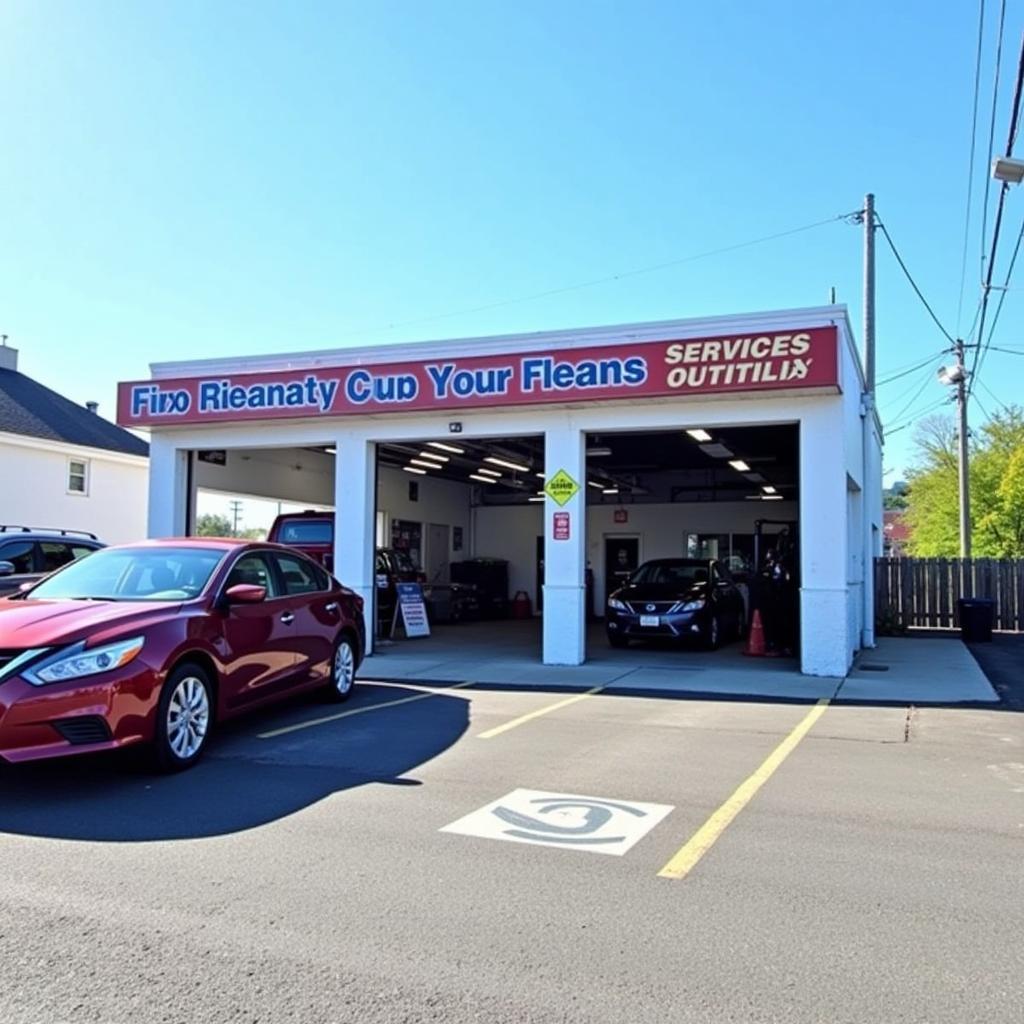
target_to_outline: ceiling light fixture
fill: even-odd
[[[535,475],[537,477],[543,479],[545,478],[545,473],[543,472],[536,472]]]
[[[435,469],[433,470],[444,468],[434,463],[420,459],[414,458],[409,458],[409,465],[418,466],[428,470]]]
[[[605,485],[601,483],[593,481],[588,481],[587,484],[589,486],[596,489],[603,490]]]
[[[543,497],[530,497],[526,500],[531,503],[539,503],[545,500]]]
[[[426,446],[459,455],[465,454],[465,449],[442,442],[434,441],[426,442]]]
[[[620,492],[618,487],[610,487],[608,488],[603,488],[601,493],[608,495],[616,495]]]
[[[403,470],[407,472],[419,475],[427,475],[426,470],[407,465],[402,467]]]
[[[699,429],[689,429],[686,432],[690,437],[699,442],[710,442],[712,438],[711,434],[706,430],[698,428]]]
[[[482,483],[491,484],[495,483],[497,481],[495,479],[477,474],[470,474],[469,479],[475,480]]]
[[[762,489],[764,493],[770,495],[778,493],[774,486],[766,484]]]
[[[432,460],[442,463],[446,463],[450,461],[450,457],[442,455],[429,451],[422,451],[418,453],[420,458]]]
[[[783,496],[778,494],[765,494],[761,496],[761,500],[768,501],[783,500]]]
[[[526,472],[530,471],[530,466],[519,463],[512,462],[504,459],[492,456],[488,456],[482,461],[516,471]]]
[[[606,457],[612,455],[612,449],[605,445],[600,445],[586,448],[586,455],[589,457]]]
[[[738,471],[743,473],[750,472],[750,467],[743,459],[730,460],[729,465]]]
[[[336,454],[336,447],[325,447],[323,451],[327,454],[334,455]]]
[[[500,472],[486,467],[481,467],[477,472],[488,477],[499,478],[503,475]]]

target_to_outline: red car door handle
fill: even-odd
[[[329,612],[333,612],[338,610],[338,606],[337,602],[331,602],[325,605],[325,610]]]
[[[281,614],[280,621],[284,624],[289,625],[293,622],[295,617],[293,613],[289,611],[287,611]]]

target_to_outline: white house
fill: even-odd
[[[95,406],[82,407],[18,371],[18,352],[9,346],[0,346],[0,525],[21,525],[89,531],[109,544],[141,539],[146,535],[148,495],[148,446],[145,441],[99,416]]]

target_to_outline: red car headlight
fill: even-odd
[[[82,678],[103,673],[124,666],[136,658],[144,647],[144,636],[129,639],[87,650],[84,641],[60,652],[22,672],[22,677],[32,685],[39,686]]]

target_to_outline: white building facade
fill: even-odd
[[[604,593],[610,571],[600,554],[607,536],[636,537],[642,559],[685,554],[686,538],[749,536],[757,519],[785,519],[799,524],[799,641],[801,671],[812,675],[845,676],[857,649],[873,645],[872,564],[882,545],[881,429],[869,399],[845,306],[371,348],[153,365],[151,380],[120,385],[119,423],[151,430],[148,533],[153,536],[185,535],[195,523],[195,496],[199,487],[329,505],[336,509],[334,573],[374,607],[375,551],[390,523],[416,517],[425,533],[435,520],[447,526],[446,555],[479,554],[508,560],[513,590],[529,590],[534,580],[534,545],[543,561],[542,661],[571,666],[586,660],[587,580]],[[542,458],[514,481],[524,492],[501,505],[477,496],[488,480],[476,474],[463,483],[409,466],[381,465],[379,452],[430,446],[439,452],[488,440],[542,437]],[[596,456],[626,437],[642,437],[661,457],[681,437],[700,449],[684,483],[659,489],[633,472],[619,488],[595,483]],[[774,487],[763,439],[784,428],[794,439],[791,481]],[[763,471],[742,459],[743,438],[759,456]],[[220,452],[215,465],[195,453]]]

